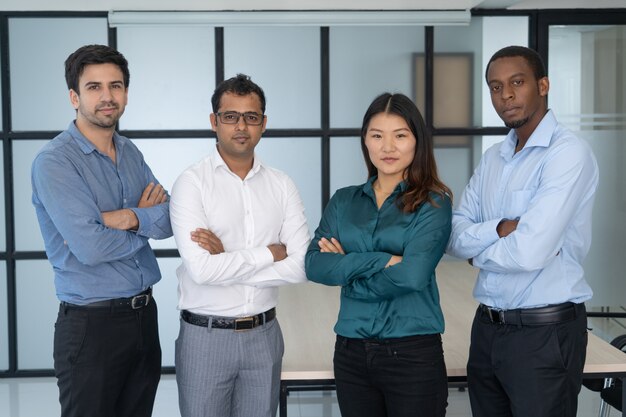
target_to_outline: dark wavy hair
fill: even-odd
[[[260,100],[262,113],[265,113],[266,103],[264,92],[261,87],[254,83],[248,75],[242,74],[237,74],[236,76],[221,82],[215,89],[211,99],[213,111],[215,113],[219,112],[220,101],[223,95],[227,93],[232,93],[238,95],[246,95],[256,93]]]
[[[128,89],[130,77],[128,66],[128,62],[122,54],[109,46],[93,44],[81,47],[71,54],[65,61],[65,76],[68,89],[74,90],[79,95],[79,78],[84,71],[85,66],[95,64],[103,64],[110,63],[118,66],[123,75],[124,86]]]
[[[436,206],[429,194],[433,192],[442,196],[447,195],[452,198],[452,191],[439,179],[433,149],[433,140],[417,107],[413,101],[403,94],[384,93],[374,99],[364,115],[361,132],[361,146],[368,172],[370,178],[379,173],[371,160],[365,142],[366,135],[371,119],[376,115],[381,113],[392,114],[402,117],[408,125],[416,140],[415,152],[411,163],[405,173],[406,190],[398,198],[398,204],[406,214],[415,211],[422,204],[427,201]]]

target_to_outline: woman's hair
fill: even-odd
[[[405,120],[416,140],[415,152],[411,164],[407,167],[404,180],[407,186],[405,191],[398,198],[398,204],[406,214],[415,211],[423,203],[427,201],[436,206],[429,194],[433,192],[443,196],[447,194],[452,199],[452,191],[438,178],[436,163],[433,151],[433,140],[418,109],[412,100],[402,94],[383,93],[372,101],[364,116],[361,131],[361,146],[368,172],[370,178],[378,173],[369,156],[365,141],[370,121],[376,115],[381,113],[398,115]]]

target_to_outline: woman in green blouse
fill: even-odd
[[[444,324],[435,277],[435,268],[443,254],[449,237],[451,225],[451,190],[438,179],[431,137],[415,104],[405,95],[385,93],[374,99],[364,116],[361,134],[361,144],[370,179],[364,184],[338,190],[328,204],[306,255],[306,271],[309,279],[322,284],[341,286],[341,306],[335,329],[337,335],[334,358],[334,368],[338,400],[342,417],[365,417],[444,416],[447,403],[447,379],[441,340]]]

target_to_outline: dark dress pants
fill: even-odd
[[[337,335],[334,358],[334,369],[338,401],[342,417],[444,417],[447,404],[447,377],[440,334],[413,336],[396,339],[378,340],[349,339]]]
[[[468,367],[468,388],[473,417],[575,417],[577,410],[577,399],[582,383],[582,372],[586,356],[587,334],[586,312],[583,303],[576,306],[577,314],[575,319],[557,324],[527,326],[492,323],[487,315],[478,310],[473,322]]]
[[[156,303],[153,298],[147,306],[136,310],[126,307],[81,308],[61,304],[55,326],[54,345],[54,368],[60,393],[61,417],[150,417],[152,411],[161,369],[161,351],[158,332]]]

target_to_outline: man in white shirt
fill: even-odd
[[[303,205],[293,181],[285,174],[262,163],[253,153],[266,127],[264,92],[247,76],[240,74],[218,85],[212,97],[213,112],[210,116],[211,125],[217,136],[216,152],[187,169],[177,180],[172,190],[170,208],[172,226],[182,262],[178,270],[181,325],[175,355],[181,417],[274,417],[278,406],[281,364],[284,348],[282,334],[275,316],[279,285],[306,281],[303,262],[310,238]]]

